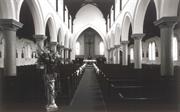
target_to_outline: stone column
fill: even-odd
[[[142,38],[146,35],[144,34],[134,34],[133,33],[132,38],[134,38],[134,68],[137,69],[141,69],[142,67]]]
[[[122,64],[123,66],[127,66],[128,64],[128,45],[129,41],[122,41],[121,44],[122,42],[123,55],[123,60]]]
[[[116,63],[114,64],[119,64],[119,49],[120,45],[115,45],[116,58]]]
[[[48,37],[44,35],[34,35],[35,41],[36,39],[36,43],[38,47],[38,49],[36,50],[40,51],[44,49],[44,40]]]
[[[109,65],[110,61],[110,49],[108,49],[108,57],[107,62]]]
[[[61,54],[63,64],[64,62],[64,45],[61,49]]]
[[[175,28],[175,31],[174,31],[176,38],[177,36],[178,44],[178,49],[180,49],[180,21],[179,21]],[[179,55],[180,57],[180,52],[178,52],[178,59],[180,63]]]
[[[69,61],[71,58],[71,51],[73,50],[69,49],[68,51],[68,55]]]
[[[109,49],[109,64],[111,64],[111,60],[112,58],[111,53],[111,49]]]
[[[0,19],[0,29],[2,30],[3,36],[5,40],[4,55],[5,55],[4,58],[4,75],[9,76],[14,76],[18,75],[16,73],[16,31],[23,26],[23,24],[12,19]]]
[[[64,57],[64,64],[66,64],[66,48],[64,48],[63,51],[64,55],[63,53]]]
[[[121,49],[121,46],[119,46],[118,49],[118,64],[121,64],[120,60],[121,61],[120,53]]]
[[[177,22],[177,17],[164,17],[160,19],[157,21],[153,23],[158,26],[159,26],[161,34],[161,75],[164,76],[172,76],[174,74],[173,57],[172,48],[172,44],[173,30]]]
[[[57,42],[50,42],[50,49],[55,52],[56,52],[56,50]]]
[[[65,54],[66,64],[68,64],[67,59],[69,59],[69,48],[66,48],[65,50]]]
[[[113,52],[113,48],[111,48],[110,54],[111,52],[110,56],[111,54],[111,63],[112,65],[114,61]]]

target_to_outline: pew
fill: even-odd
[[[3,85],[2,89],[3,99],[4,104],[13,103],[38,103],[41,105],[45,105],[46,103],[46,97],[44,81],[44,70],[40,69],[39,68],[38,70],[36,65],[29,65],[25,66],[18,66],[17,69],[17,76],[13,77],[5,77],[7,76],[2,77]],[[56,94],[57,104],[69,104],[77,87],[81,77],[82,77],[82,74],[78,76],[77,77],[76,70],[80,68],[74,64],[69,64],[65,65],[59,66],[57,74],[57,79],[55,83],[56,90]],[[0,69],[0,74],[2,70],[3,72],[3,69]]]
[[[164,77],[160,76],[160,66],[158,65],[148,66],[150,65],[143,65],[143,69],[136,70],[131,67],[122,67],[121,65],[115,64],[116,65],[109,64],[106,64],[102,65],[98,65],[99,69],[101,70],[99,74],[97,75],[101,88],[103,92],[104,98],[107,101],[114,101],[112,100],[119,101],[170,101],[174,100],[176,95],[174,94],[176,90],[175,83],[176,82],[174,77]]]

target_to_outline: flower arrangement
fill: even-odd
[[[49,74],[54,73],[56,70],[57,65],[60,64],[62,59],[61,59],[59,54],[57,53],[59,52],[55,52],[51,50],[46,49],[44,50],[40,50],[42,51],[38,53],[38,58],[37,63],[39,67],[39,68],[44,69],[46,69],[46,72]]]

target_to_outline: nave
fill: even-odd
[[[78,67],[74,65],[65,65],[60,67],[66,72],[61,72],[61,77],[58,77],[56,81],[56,90],[57,94],[56,99],[56,103],[59,107],[58,112],[117,112],[121,111],[126,112],[166,112],[178,112],[178,104],[179,98],[177,95],[179,91],[178,81],[179,79],[177,75],[180,69],[179,67],[175,67],[175,76],[169,77],[164,77],[160,76],[159,66],[151,66],[149,69],[149,66],[143,65],[143,69],[137,70],[130,66],[124,67],[118,64],[114,65],[110,64],[97,64],[93,67],[92,65],[87,65],[77,76],[77,72],[74,72]],[[7,83],[4,83],[5,87],[3,87],[3,99],[2,112],[45,112],[45,105],[47,101],[46,99],[42,75],[43,75],[42,71],[35,68],[35,66],[29,66],[25,68],[18,68],[18,74],[17,78],[12,79],[2,79]],[[60,81],[62,87],[58,87]]]
[[[72,100],[71,104],[63,109],[63,112],[105,112],[107,111],[105,105],[105,104],[101,90],[97,80],[95,72],[93,67],[86,67],[84,74],[78,88],[76,93],[75,94],[73,99]]]

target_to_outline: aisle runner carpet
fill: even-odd
[[[106,112],[105,104],[103,100],[102,94],[97,80],[93,68],[88,67],[88,68],[85,69],[84,76],[83,76],[78,88],[71,103],[71,105],[64,108],[63,109],[62,111],[65,112]]]

